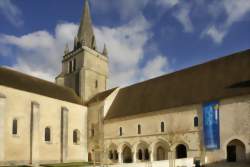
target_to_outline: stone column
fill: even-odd
[[[40,142],[39,123],[40,118],[39,111],[39,104],[35,102],[32,102],[31,105],[31,110],[30,127],[30,161],[32,164],[36,164],[39,163],[39,140]]]
[[[68,147],[68,110],[66,108],[62,108],[61,111],[61,160],[59,161],[64,162],[65,162],[66,159],[67,161]]]
[[[145,159],[145,150],[143,148],[142,153],[142,161],[146,160]]]
[[[133,152],[132,153],[133,163],[136,163],[137,161],[137,152],[135,151]]]
[[[154,160],[154,151],[152,149],[150,152],[150,161],[153,162]]]
[[[123,159],[122,155],[122,151],[118,151],[118,163],[121,163],[119,164],[123,163],[122,159]]]
[[[175,158],[174,153],[175,153],[172,149],[169,153],[168,151],[169,159],[169,167],[174,167],[175,165]]]
[[[4,149],[5,143],[4,137],[5,131],[5,112],[6,114],[5,105],[6,100],[5,96],[4,96],[0,94],[0,133],[1,131],[0,136],[0,161],[3,161],[4,159],[4,153],[5,147]]]

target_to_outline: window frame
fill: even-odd
[[[163,120],[160,124],[160,129],[161,133],[164,133],[165,131],[165,122]]]
[[[199,120],[198,116],[195,116],[193,121],[195,122],[193,122],[194,124],[193,123],[194,127],[199,127]]]
[[[12,131],[11,132],[12,136],[17,137],[19,136],[18,129],[18,123],[19,125],[18,121],[19,122],[18,118],[14,118],[12,121],[12,130],[11,128]],[[14,125],[15,125],[16,128],[14,130]],[[13,123],[17,123],[15,124]],[[15,130],[15,134],[14,132]]]
[[[139,134],[142,134],[142,131],[141,124],[138,124],[137,133],[137,134],[141,135]]]
[[[123,128],[121,126],[119,129],[119,136],[123,136]]]
[[[51,144],[52,142],[52,128],[50,126],[46,126],[44,130],[44,140],[47,144]],[[49,134],[47,134],[47,130],[46,132],[47,128],[49,130]],[[49,140],[47,140],[47,137],[49,137]],[[50,136],[47,136],[48,135]]]
[[[80,137],[80,131],[78,129],[74,129],[73,132],[73,141],[72,139],[73,143],[73,144],[78,145],[80,145],[80,140],[81,142]],[[76,138],[76,142],[75,140]],[[75,137],[75,135],[76,135],[76,136]]]

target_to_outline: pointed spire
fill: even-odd
[[[95,46],[93,44],[95,43],[95,39],[93,31],[92,23],[91,18],[89,5],[88,0],[85,0],[84,7],[80,24],[77,36],[78,38],[78,43],[79,41],[82,45],[82,41],[84,41],[85,45],[86,46],[92,49],[94,49]]]
[[[107,57],[108,53],[107,49],[106,44],[104,44],[103,53],[103,55]]]

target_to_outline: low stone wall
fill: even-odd
[[[104,165],[101,167],[194,167],[195,165],[193,163],[193,158],[186,158],[184,159],[177,159],[172,161],[168,160],[162,161],[144,162],[136,163],[119,164],[109,165]]]

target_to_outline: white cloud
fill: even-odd
[[[216,26],[212,26],[210,27],[204,31],[203,31],[201,36],[203,37],[205,36],[209,36],[215,43],[220,44],[223,40],[227,32],[225,31],[227,30],[220,30],[215,27]]]
[[[250,4],[249,0],[225,0],[221,1],[216,1],[209,6],[209,12],[213,17],[216,16],[215,18],[219,17],[221,15],[226,14],[226,18],[225,20],[218,23],[215,22],[212,26],[210,25],[206,30],[202,32],[202,36],[203,38],[204,34],[209,37],[216,43],[222,43],[222,42],[229,31],[230,27],[237,22],[241,21],[250,11]]]
[[[156,0],[156,4],[161,5],[165,7],[172,7],[178,4],[179,2],[179,0]]]
[[[129,20],[138,15],[140,15],[144,7],[148,4],[149,0],[118,0],[120,1],[114,0],[109,0],[105,1],[101,0],[94,0],[90,2],[95,6],[95,10],[99,12],[104,13],[111,11],[119,15],[119,17],[123,20]]]
[[[246,14],[250,12],[250,1],[248,0],[224,0],[223,3],[223,5],[226,11],[227,15],[228,16],[225,24],[227,25],[225,26],[230,26],[234,23],[240,21]]]
[[[190,16],[190,6],[186,5],[183,5],[181,8],[174,13],[174,17],[176,17],[176,18],[180,23],[181,24],[183,25],[185,33],[186,32],[193,32],[193,28],[194,30],[193,26]]]
[[[95,32],[97,37],[97,41],[99,41],[99,48],[102,47],[104,43],[107,43],[108,50],[109,54],[110,66],[110,75],[111,73],[110,82],[110,87],[116,86],[127,85],[135,82],[140,80],[143,75],[143,69],[140,69],[139,66],[140,62],[143,60],[145,54],[144,47],[149,39],[150,39],[152,34],[149,31],[150,26],[146,19],[142,16],[139,16],[127,24],[116,28],[103,27],[97,28],[96,27]],[[148,78],[148,75],[143,78]]]
[[[150,78],[163,73],[168,66],[167,59],[159,56],[150,60],[145,60],[145,52],[144,47],[152,35],[149,30],[150,29],[150,25],[144,17],[140,15],[128,23],[116,28],[104,27],[96,27],[94,28],[97,40],[98,48],[102,49],[105,42],[108,48],[110,65],[110,87],[117,86],[124,86],[141,80]],[[8,35],[1,35],[0,42],[0,46],[7,46],[13,50],[17,50],[13,56],[16,58],[16,63],[11,68],[27,73],[34,76],[53,81],[55,77],[60,71],[64,47],[66,42],[70,43],[72,47],[74,35],[77,33],[78,25],[71,23],[61,23],[55,29],[55,33],[51,34],[46,31],[38,31],[19,37]],[[141,67],[139,66],[142,61],[146,62],[146,67]],[[150,73],[150,64],[152,64],[152,70]]]
[[[19,26],[23,25],[23,20],[21,18],[22,13],[20,9],[14,4],[13,4],[11,0],[0,0],[0,12],[2,12],[2,14],[6,17],[9,22],[15,26]]]
[[[158,76],[170,71],[169,67],[169,63],[168,62],[167,57],[166,57],[160,55],[156,56],[153,60],[148,61],[144,68],[142,70],[143,77],[142,79],[143,81],[145,77],[147,79],[152,78]]]
[[[73,38],[77,31],[78,25],[71,23],[62,23],[57,26],[55,30],[55,35],[51,34],[46,31],[39,31],[18,37],[10,35],[1,35],[0,42],[0,46],[7,47],[13,49],[9,52],[16,55],[12,55],[14,57],[16,57],[16,63],[11,67],[13,68],[31,75],[52,81],[53,81],[55,76],[59,73],[60,70],[64,47],[66,42],[73,43]],[[7,54],[6,56],[11,56],[11,55],[6,53],[1,54]],[[14,50],[18,50],[15,53]]]

